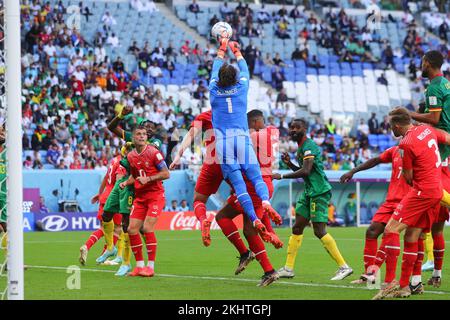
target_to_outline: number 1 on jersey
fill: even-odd
[[[226,101],[228,105],[228,113],[232,113],[233,111],[232,106],[232,102],[231,97],[227,97],[229,98],[226,98]]]

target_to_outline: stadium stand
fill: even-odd
[[[257,107],[265,112],[268,121],[278,127],[281,133],[280,151],[294,152],[287,138],[287,123],[294,117],[303,117],[311,121],[311,135],[322,147],[331,169],[347,168],[367,159],[372,152],[379,152],[394,144],[385,121],[369,132],[366,128],[369,114],[375,112],[379,121],[393,105],[403,105],[416,109],[424,88],[419,69],[421,53],[434,47],[448,54],[448,43],[431,34],[407,13],[383,10],[379,29],[366,29],[367,5],[338,1],[326,8],[313,1],[314,12],[301,7],[273,5],[261,6],[201,2],[201,12],[189,12],[189,1],[174,6],[173,13],[186,24],[186,29],[176,24],[151,1],[140,7],[138,1],[95,1],[52,0],[47,2],[25,2],[22,6],[23,34],[23,92],[24,168],[103,168],[118,148],[120,141],[107,131],[106,123],[116,111],[126,105],[133,106],[135,115],[129,118],[129,125],[146,118],[158,123],[158,136],[163,140],[163,150],[170,162],[170,154],[176,142],[171,139],[188,127],[194,116],[209,107],[207,83],[215,50],[214,40],[205,46],[193,37],[192,30],[209,40],[210,25],[219,20],[229,21],[235,31],[233,37],[241,42],[254,77],[250,82],[249,109]],[[425,26],[438,35],[443,35],[436,23],[423,15]],[[77,9],[82,13],[78,21],[70,18]],[[80,30],[70,28],[67,23],[80,23]],[[337,127],[333,128],[325,122],[332,117]],[[182,166],[190,164],[189,155]],[[342,36],[336,38],[337,29]],[[414,42],[409,46],[409,36]]]

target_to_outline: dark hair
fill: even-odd
[[[410,124],[411,122],[411,117],[407,109],[403,107],[398,107],[389,112],[389,116],[391,117],[391,121],[393,124],[397,124],[401,126],[405,126]]]
[[[307,121],[303,118],[296,118],[291,121],[290,126],[294,124],[295,122],[299,122],[302,127],[306,129],[308,129],[309,126]]]
[[[444,58],[440,51],[434,50],[432,50],[425,53],[424,58],[431,66],[432,68],[436,69],[440,69],[443,64],[444,60]]]
[[[225,62],[219,70],[219,79],[217,83],[218,87],[227,87],[235,85],[237,81],[237,70],[231,65],[226,63]]]
[[[256,109],[249,111],[247,114],[248,121],[251,121],[257,118],[264,117],[263,112],[257,109]]]

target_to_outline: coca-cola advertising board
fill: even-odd
[[[156,230],[200,230],[200,223],[196,217],[193,211],[187,211],[183,212],[165,212],[161,213],[156,224]],[[212,221],[211,228],[213,230],[219,230],[220,228],[214,219],[216,214],[216,211],[208,211],[207,214],[208,220]],[[239,229],[242,229],[243,223],[242,215],[240,215],[233,220]]]

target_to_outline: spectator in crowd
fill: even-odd
[[[179,211],[181,211],[185,212],[190,210],[189,206],[188,205],[186,200],[184,199],[182,199],[180,204]]]
[[[377,82],[383,85],[388,86],[388,82],[385,76],[385,75],[384,71],[377,79]]]
[[[388,116],[384,116],[383,118],[383,122],[380,125],[380,130],[382,134],[390,134],[390,131],[391,129]]]
[[[158,62],[156,61],[154,61],[152,65],[149,67],[147,71],[150,77],[153,79],[154,83],[156,83],[157,79],[163,77],[162,71],[160,67],[158,66]]]
[[[251,40],[249,44],[245,49],[244,52],[244,57],[248,65],[251,79],[253,77],[255,65],[257,60],[260,58],[260,53],[258,49],[253,43]]]
[[[180,211],[180,206],[179,208],[177,200],[172,200],[170,206],[166,206],[164,210],[167,211],[172,212],[176,212]]]
[[[267,10],[266,11],[265,6],[263,3],[261,7],[258,11],[256,17],[257,22],[261,24],[269,23],[271,20],[271,16]]]
[[[40,196],[39,211],[41,214],[45,214],[49,213],[49,209],[47,208],[45,204],[45,200],[43,196]]]
[[[103,15],[101,20],[104,25],[105,27],[106,25],[107,30],[111,30],[111,26],[116,25],[117,23],[117,22],[113,16],[111,15],[109,11],[106,11],[104,15]]]
[[[233,10],[232,9],[228,7],[228,2],[224,1],[220,8],[220,12],[222,16],[222,19],[226,19],[231,13],[232,15]]]
[[[372,113],[371,117],[368,121],[369,131],[370,134],[378,134],[379,132],[379,125],[378,121],[376,117],[376,113]]]
[[[369,130],[369,126],[364,122],[364,119],[362,119],[361,118],[360,123],[357,128],[358,138],[358,140],[360,140],[364,138],[367,138],[370,132]]]
[[[209,24],[209,26],[212,28],[215,24],[219,22],[219,20],[217,16],[215,15],[210,19]]]
[[[196,14],[201,12],[200,9],[199,5],[196,2],[196,0],[193,0],[191,4],[188,7],[189,11]]]

